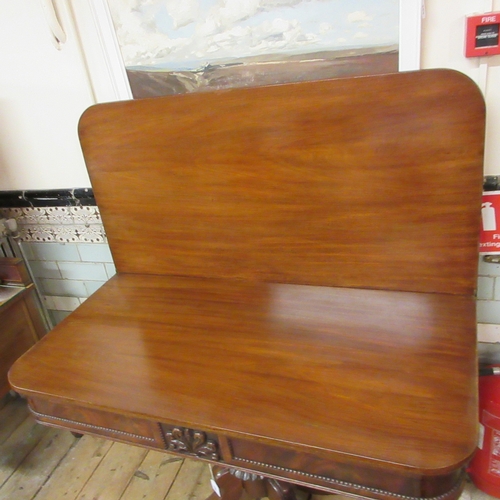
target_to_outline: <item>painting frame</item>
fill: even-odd
[[[100,47],[100,54],[95,58],[97,51],[93,50],[94,58],[100,61],[88,61],[90,66],[99,64],[101,75],[104,67],[105,71],[105,77],[99,76],[91,69],[91,75],[96,101],[101,102],[115,100],[128,100],[134,98],[132,92],[111,15],[107,0],[87,0],[94,26],[96,38]],[[408,71],[420,69],[421,22],[422,18],[423,0],[399,0],[399,71]]]

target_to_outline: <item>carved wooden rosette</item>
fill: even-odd
[[[168,451],[196,456],[197,457],[217,461],[220,459],[218,443],[212,439],[208,439],[206,433],[201,431],[179,427],[175,427],[170,429],[165,429],[165,439]]]

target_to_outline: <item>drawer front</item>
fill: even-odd
[[[105,437],[119,441],[151,447],[164,449],[164,444],[159,426],[157,423],[142,419],[133,418],[100,410],[85,408],[77,406],[63,405],[36,399],[29,399],[29,405],[37,420],[41,423],[65,428],[80,433],[88,433]]]
[[[414,498],[448,496],[460,487],[463,477],[463,470],[458,470],[446,475],[428,477],[402,471],[398,472],[382,467],[377,467],[364,464],[359,460],[342,459],[340,455],[329,458],[311,453],[301,452],[243,439],[230,439],[231,456],[230,463],[234,466],[271,474],[287,479],[363,496],[383,498],[401,495]]]
[[[358,496],[382,500],[433,498],[443,500],[457,498],[463,478],[463,471],[459,469],[443,476],[423,476],[402,471],[395,471],[387,467],[378,467],[338,454],[324,452],[309,452],[272,445],[255,440],[235,438],[191,428],[139,419],[99,410],[59,404],[39,399],[30,399],[29,404],[37,420],[41,423],[64,428],[76,432],[93,434],[114,440],[158,449],[234,467],[324,489],[333,492],[354,494]]]

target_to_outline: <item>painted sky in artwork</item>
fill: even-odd
[[[393,45],[398,44],[399,10],[399,0],[108,0],[126,67],[156,67],[170,70],[195,69],[209,62],[276,53],[304,53],[322,50]]]

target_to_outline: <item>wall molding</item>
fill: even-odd
[[[71,189],[35,190],[0,191],[0,208],[42,207],[60,207],[83,206],[97,206],[92,188],[73,188]]]

